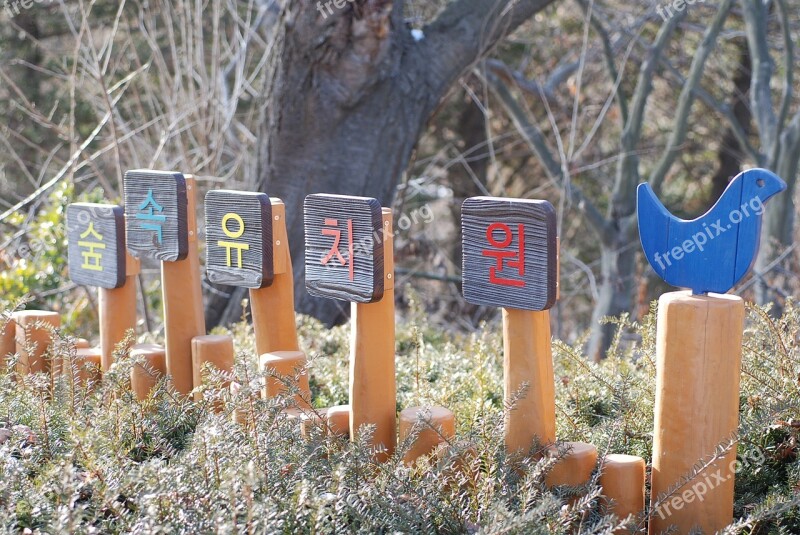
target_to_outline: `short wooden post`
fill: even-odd
[[[126,253],[126,278],[123,287],[110,289],[100,287],[99,292],[99,303],[100,343],[102,354],[102,371],[106,371],[110,368],[114,361],[113,353],[117,345],[124,340],[127,332],[131,330],[135,332],[137,320],[137,276],[141,272],[140,261],[129,253]]]
[[[506,403],[514,402],[511,410],[506,413],[505,441],[508,454],[526,455],[536,439],[543,445],[552,444],[556,438],[554,377],[552,353],[549,310],[531,311],[503,308],[504,365],[504,396]]]
[[[325,422],[327,426],[327,431],[332,434],[345,437],[349,437],[350,429],[350,415],[351,411],[349,405],[339,405],[328,408],[325,414]]]
[[[77,338],[75,342],[75,348],[78,349],[89,349],[91,346],[88,340],[83,338]]]
[[[278,351],[296,351],[300,349],[297,335],[294,308],[294,284],[292,263],[285,220],[285,204],[280,200],[272,197],[272,241],[274,264],[274,277],[270,286],[250,290],[250,301],[253,325],[255,333],[257,351],[261,355]]]
[[[619,519],[624,519],[631,515],[635,518],[639,518],[643,514],[645,505],[645,491],[646,465],[644,459],[636,456],[617,454],[609,454],[602,459],[599,483],[603,490],[609,513],[615,514]]]
[[[8,361],[16,351],[16,324],[14,318],[10,317],[0,317],[0,372],[5,371],[8,367]]]
[[[140,401],[147,399],[150,395],[152,390],[167,373],[166,358],[166,352],[163,347],[155,344],[139,344],[132,347],[130,353],[130,359],[143,361],[135,364],[131,370],[131,387],[134,394]]]
[[[411,465],[420,457],[433,453],[440,445],[445,444],[455,437],[455,417],[452,411],[443,407],[411,407],[401,411],[399,421],[399,438],[401,442],[407,440],[415,431],[419,432],[404,457],[404,463]]]
[[[383,233],[384,283],[382,300],[371,303],[351,303],[352,319],[350,366],[350,437],[355,438],[362,425],[374,425],[373,443],[378,450],[377,459],[385,460],[393,453],[396,445],[396,388],[395,365],[395,315],[392,210],[383,207]]]
[[[712,533],[729,525],[733,520],[734,475],[736,456],[736,443],[732,443],[738,428],[739,394],[744,316],[744,304],[740,297],[729,295],[691,295],[688,291],[663,294],[659,301],[657,325],[657,374],[651,504],[652,513],[649,528],[651,534],[660,533],[671,526],[677,527],[679,533],[687,533],[695,526],[707,533]],[[704,470],[681,485],[692,473],[693,466],[711,461],[719,446],[729,446],[727,452],[719,457]]]
[[[297,376],[299,393],[295,395],[294,401],[298,408],[309,408],[310,394],[309,382],[306,369],[307,361],[305,353],[298,351],[280,351],[261,355],[259,362],[260,366],[260,371],[266,375],[262,392],[263,398],[271,398],[286,394],[290,390],[287,381],[293,381]]]
[[[50,364],[46,357],[52,343],[52,328],[60,327],[60,317],[57,312],[31,310],[29,311],[21,311],[14,313],[13,317],[16,322],[16,351],[19,355],[17,370],[21,375],[46,372],[50,372]]]
[[[226,335],[206,335],[193,338],[192,346],[193,370],[194,374],[193,381],[196,389],[204,383],[202,375],[204,366],[209,364],[232,377],[234,362],[234,348],[233,337]],[[195,391],[194,397],[197,402],[204,397],[201,392]],[[224,387],[229,388],[230,380],[225,380]],[[216,408],[218,412],[222,410],[221,402]]]
[[[62,372],[68,374],[69,380],[74,381],[83,386],[90,386],[98,384],[102,378],[101,364],[102,358],[102,351],[98,348],[84,348],[77,349],[75,357],[72,363],[72,369],[64,369]]]
[[[178,393],[188,396],[193,388],[193,372],[191,348],[192,338],[206,334],[201,286],[201,272],[197,239],[196,202],[196,184],[193,177],[179,173],[147,170],[126,171],[124,185],[127,248],[134,256],[151,258],[161,261],[163,305],[167,367],[172,385]]]
[[[593,471],[597,463],[598,455],[596,447],[590,444],[581,442],[567,442],[562,446],[568,450],[565,455],[558,461],[546,477],[546,482],[549,487],[560,486],[578,487],[589,483]],[[552,446],[548,451],[549,455],[554,457],[558,455],[559,449]]]

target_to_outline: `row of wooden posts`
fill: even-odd
[[[312,294],[352,301],[352,329],[348,404],[311,412],[305,353],[300,348],[295,324],[293,270],[289,252],[284,203],[258,193],[215,191],[206,196],[207,269],[209,280],[248,287],[260,368],[266,377],[261,396],[272,397],[287,393],[285,377],[299,377],[296,415],[307,432],[310,425],[354,437],[365,423],[374,426],[373,445],[380,460],[392,455],[398,440],[395,374],[395,314],[392,212],[373,199],[315,194],[305,202],[306,282]],[[129,354],[140,362],[132,370],[131,387],[144,400],[162,377],[169,377],[171,388],[188,397],[201,384],[203,367],[210,364],[224,372],[233,372],[234,346],[231,336],[207,336],[203,315],[194,178],[177,173],[130,171],[125,176],[125,208],[84,204],[70,205],[67,219],[71,278],[77,283],[99,287],[100,347],[92,348],[82,342],[77,350],[77,368],[90,361],[98,368],[79,377],[83,381],[95,380],[113,364],[115,348],[137,324],[135,281],[142,256],[161,260],[165,345],[135,344]],[[579,442],[563,444],[560,455],[556,447],[555,398],[549,310],[558,295],[558,245],[555,233],[555,212],[550,203],[481,197],[466,201],[463,212],[465,297],[472,302],[502,307],[506,403],[515,400],[504,425],[507,454],[521,459],[537,440],[560,458],[547,478],[548,486],[588,484],[599,462],[596,446]],[[719,443],[720,427],[709,432],[691,424],[693,396],[715,386],[685,379],[690,370],[673,370],[683,361],[680,347],[659,334],[658,362],[682,377],[683,392],[672,392],[659,371],[652,504],[685,477],[693,465]],[[48,311],[20,311],[0,330],[0,355],[18,352],[19,373],[60,372],[58,366],[49,367],[46,357],[59,316]],[[609,454],[600,459],[600,481],[610,509],[620,517],[644,515],[646,462],[636,456]],[[410,463],[441,448],[455,436],[455,415],[445,407],[409,407],[399,414],[399,440],[415,440],[404,461]],[[730,493],[714,489],[692,503],[650,518],[651,534],[675,524],[685,533],[694,525],[715,530],[728,524],[732,515],[732,480]],[[701,309],[694,296],[677,295],[669,304],[683,319],[669,323],[670,335],[684,337],[680,344],[693,343]],[[719,355],[736,352],[734,335]],[[236,410],[236,417],[245,425],[252,416]],[[673,451],[662,454],[666,443]]]

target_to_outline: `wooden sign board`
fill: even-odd
[[[145,170],[126,171],[124,182],[124,192],[125,212],[127,223],[127,247],[133,256],[151,258],[162,261],[176,261],[185,259],[188,254],[188,204],[186,180],[182,173]]]
[[[206,268],[209,280],[214,283],[254,289],[266,287],[272,284],[274,273],[272,237],[272,207],[269,197],[263,193],[244,192],[225,190],[208,191],[205,200],[205,211],[207,254]]]
[[[124,211],[120,206],[89,203],[74,203],[67,207],[68,266],[71,280],[76,284],[111,289],[123,287],[126,281],[126,267]]]
[[[384,260],[382,214],[381,205],[376,199],[328,194],[314,194],[306,197],[304,206],[305,222],[305,274],[307,291],[314,296],[364,303],[381,301],[384,291]]]
[[[547,310],[555,304],[557,297],[558,273],[558,255],[556,211],[548,201],[511,199],[487,197],[475,197],[466,200],[462,207],[463,265],[463,294],[468,302],[475,304],[533,311]]]

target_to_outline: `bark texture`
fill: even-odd
[[[554,0],[457,0],[448,4],[435,21],[415,36],[403,20],[403,1],[356,0],[339,9],[306,0],[287,2],[282,11],[282,30],[272,54],[273,75],[264,122],[261,177],[264,191],[285,201],[296,280],[296,310],[316,317],[329,325],[344,320],[350,308],[345,304],[310,297],[304,287],[303,199],[310,193],[334,193],[375,197],[386,206],[392,199],[396,185],[410,162],[415,145],[428,119],[452,84],[476,61],[492,49],[497,42]]]

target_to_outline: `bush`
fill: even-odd
[[[0,529],[9,533],[22,531],[101,533],[141,532],[180,533],[219,532],[277,533],[404,532],[471,533],[608,533],[622,524],[606,514],[595,481],[583,488],[548,490],[543,480],[553,461],[529,459],[522,470],[507,461],[503,449],[502,343],[497,325],[488,325],[472,335],[442,333],[426,325],[422,313],[414,310],[398,327],[397,385],[399,407],[433,402],[453,409],[458,419],[457,438],[442,455],[409,468],[402,464],[403,444],[387,463],[374,464],[366,432],[352,443],[333,437],[302,438],[295,422],[283,416],[287,400],[249,400],[258,387],[251,327],[243,322],[232,329],[237,342],[237,381],[243,385],[234,398],[211,375],[205,401],[196,404],[177,398],[162,385],[148,401],[138,402],[127,385],[132,363],[124,351],[99,385],[80,387],[62,376],[54,382],[34,376],[15,382],[9,372],[0,373],[0,426],[13,431],[0,447]],[[800,360],[798,356],[799,309],[790,303],[783,318],[775,321],[759,308],[750,309],[745,341],[739,454],[748,459],[763,458],[763,462],[747,464],[737,480],[735,533],[800,533],[800,463],[797,452],[800,427]],[[558,342],[554,344],[559,438],[593,442],[602,451],[649,456],[652,445],[654,373],[654,318],[651,313],[641,324],[620,320],[625,336],[614,345],[612,358],[599,365],[587,362],[578,349]],[[347,402],[347,327],[327,330],[312,320],[300,318],[301,338],[310,355],[313,393],[317,407]],[[231,422],[236,407],[252,407],[255,425],[247,428]],[[71,340],[60,332],[55,354],[69,358]],[[215,414],[212,402],[224,398],[226,410]],[[461,469],[453,468],[453,459],[461,459]]]

